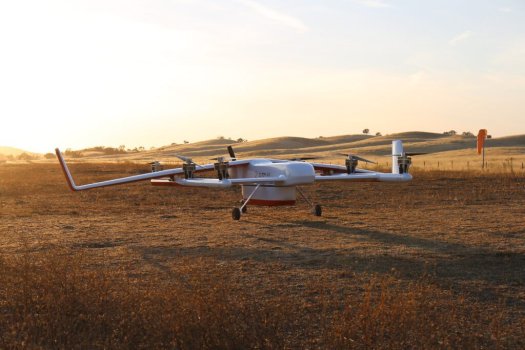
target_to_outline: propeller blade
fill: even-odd
[[[345,156],[349,158],[350,159],[352,159],[365,162],[367,163],[378,164],[375,162],[362,157],[356,155],[348,154],[339,153],[339,155]]]
[[[378,164],[375,162],[370,160],[357,156],[352,156],[356,159],[360,161],[362,161],[367,163]]]
[[[405,152],[405,155],[408,156],[413,156],[422,155],[429,154],[426,152]]]
[[[191,158],[185,156],[179,155],[173,155],[176,157],[185,162],[189,164],[193,163],[194,164],[198,167],[203,167],[203,166],[199,164],[194,162]]]
[[[234,151],[231,145],[227,146],[227,148],[229,155],[232,159],[233,160],[237,159],[236,158]]]
[[[175,157],[176,157],[183,161],[188,163],[192,163],[193,162],[191,158],[180,155],[175,155]]]
[[[290,161],[302,161],[318,159],[318,157],[299,157],[295,158],[287,159]]]

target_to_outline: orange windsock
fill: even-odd
[[[485,129],[480,129],[477,136],[477,150],[478,154],[481,154],[484,144],[485,140],[487,136],[487,130]]]

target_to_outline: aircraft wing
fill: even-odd
[[[78,191],[101,187],[110,186],[147,180],[165,178],[184,173],[183,168],[177,168],[165,170],[144,174],[136,175],[88,184],[82,185],[76,185],[60,150],[57,148],[55,151],[63,172],[66,178],[69,188],[73,191]],[[189,179],[185,181],[192,180],[184,185],[197,186],[199,184],[204,184],[208,187],[229,187],[223,183],[209,182],[214,179]],[[214,170],[214,164],[206,164],[208,165],[197,166],[196,172]],[[245,164],[249,162],[249,160],[232,161],[230,166],[236,166]],[[176,179],[180,181],[184,179]]]

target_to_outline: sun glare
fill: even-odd
[[[169,5],[104,1],[70,2],[57,1],[5,2],[0,8],[0,92],[2,99],[0,114],[4,126],[0,131],[0,144],[41,152],[51,151],[55,146],[78,148],[99,145],[159,146],[188,139],[196,141],[221,136],[241,137],[251,139],[287,135],[312,137],[360,132],[365,127],[384,132],[415,130],[441,131],[454,128],[473,131],[481,124],[497,135],[516,133],[524,105],[521,97],[525,87],[523,72],[523,47],[509,39],[508,47],[491,56],[483,55],[480,49],[494,40],[486,36],[484,46],[479,42],[483,37],[476,28],[455,28],[449,33],[428,33],[423,47],[407,47],[405,35],[377,26],[354,31],[363,16],[375,20],[377,15],[395,11],[393,7],[374,8],[356,2],[339,15],[360,20],[351,26],[338,26],[338,18],[329,5],[323,10],[335,16],[329,21],[323,17],[295,16],[262,3],[251,1],[215,5],[192,2],[179,2]],[[413,31],[413,42],[421,42],[421,36]],[[500,12],[497,16],[512,16],[514,11]]]

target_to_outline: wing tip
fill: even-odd
[[[59,148],[55,148],[55,152],[59,161],[63,173],[66,179],[68,186],[69,187],[71,191],[78,191],[71,174],[70,172]]]

